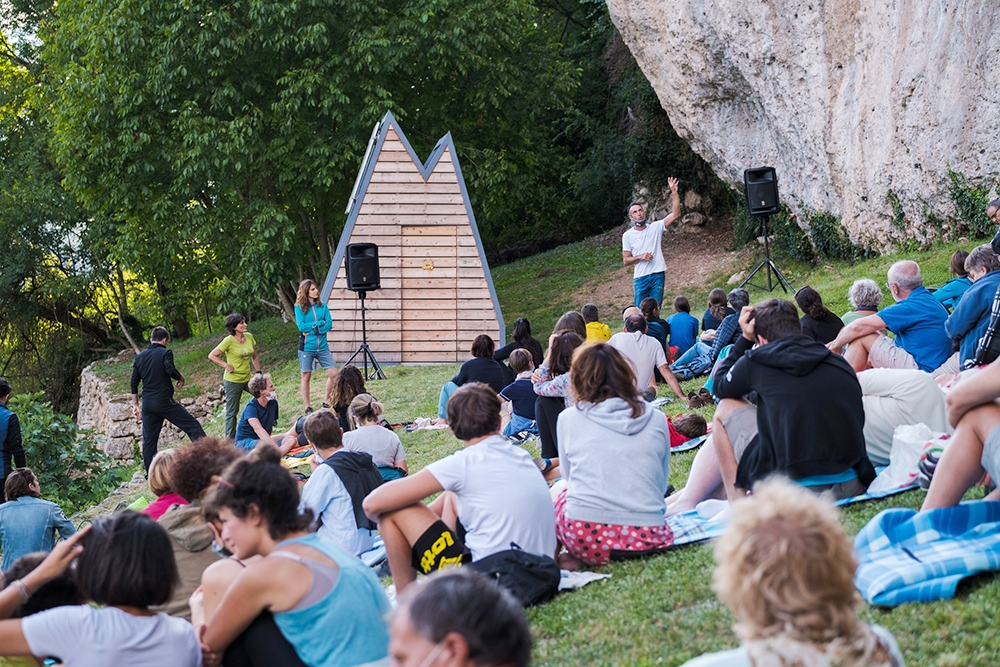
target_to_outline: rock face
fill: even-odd
[[[77,418],[78,427],[93,429],[97,434],[97,442],[106,454],[115,459],[131,459],[137,444],[141,447],[141,425],[134,420],[130,394],[112,394],[107,384],[94,372],[92,364],[85,368],[81,376],[80,403]],[[203,424],[213,416],[216,409],[224,403],[224,394],[221,388],[193,399],[185,398],[180,401],[196,419]],[[161,447],[187,437],[169,422],[164,422],[159,441]]]
[[[612,19],[652,85],[677,132],[730,184],[742,186],[744,168],[775,166],[782,200],[795,212],[827,211],[839,216],[855,243],[882,249],[905,237],[925,240],[939,232],[929,221],[934,217],[945,220],[955,212],[947,194],[947,166],[974,181],[992,183],[999,171],[994,149],[1000,129],[1000,81],[993,75],[1000,64],[1000,33],[994,29],[995,2],[983,1],[915,0],[889,3],[851,0],[607,0]]]

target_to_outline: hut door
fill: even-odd
[[[402,226],[402,280],[400,320],[401,324],[401,361],[429,361],[452,362],[464,360],[469,354],[458,349],[458,325],[457,255],[458,251],[457,227],[453,225],[433,224]]]

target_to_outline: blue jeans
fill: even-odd
[[[712,347],[698,340],[693,347],[690,348],[677,359],[671,366],[671,370],[676,366],[689,363],[698,357],[707,354],[711,351]]]
[[[643,299],[649,297],[656,299],[658,305],[662,305],[664,289],[664,272],[659,272],[634,279],[634,303],[637,308]]]
[[[452,381],[448,381],[442,387],[439,398],[438,413],[438,418],[447,419],[447,413],[446,409],[447,403],[452,393],[460,387]]]
[[[508,437],[522,431],[528,431],[537,435],[538,431],[536,420],[531,420],[526,417],[512,414],[511,418],[504,430],[503,435]]]

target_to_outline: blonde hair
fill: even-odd
[[[148,473],[148,482],[149,490],[158,497],[173,491],[172,483],[170,473],[170,467],[176,456],[177,449],[166,449],[158,452],[151,461]]]
[[[839,512],[827,496],[818,496],[785,478],[773,477],[756,485],[752,497],[733,503],[730,524],[715,546],[716,567],[713,578],[713,589],[738,620],[735,631],[744,641],[782,634],[805,642],[826,643],[837,638],[852,639],[860,635],[856,607],[860,598],[854,586],[856,563],[851,542],[839,522]]]
[[[348,409],[348,414],[355,417],[361,422],[376,422],[382,414],[384,410],[384,406],[371,395],[366,393],[363,393],[356,396],[351,402]]]

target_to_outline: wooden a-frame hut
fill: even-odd
[[[345,255],[348,243],[377,243],[382,288],[366,294],[367,341],[377,360],[382,363],[458,362],[469,358],[472,340],[482,332],[492,336],[498,347],[504,343],[505,328],[497,297],[450,132],[439,141],[424,164],[420,162],[390,111],[374,129],[347,211],[348,217],[321,293],[330,310],[334,326],[327,336],[337,361],[344,362],[362,343],[360,303],[357,294],[346,289]]]

